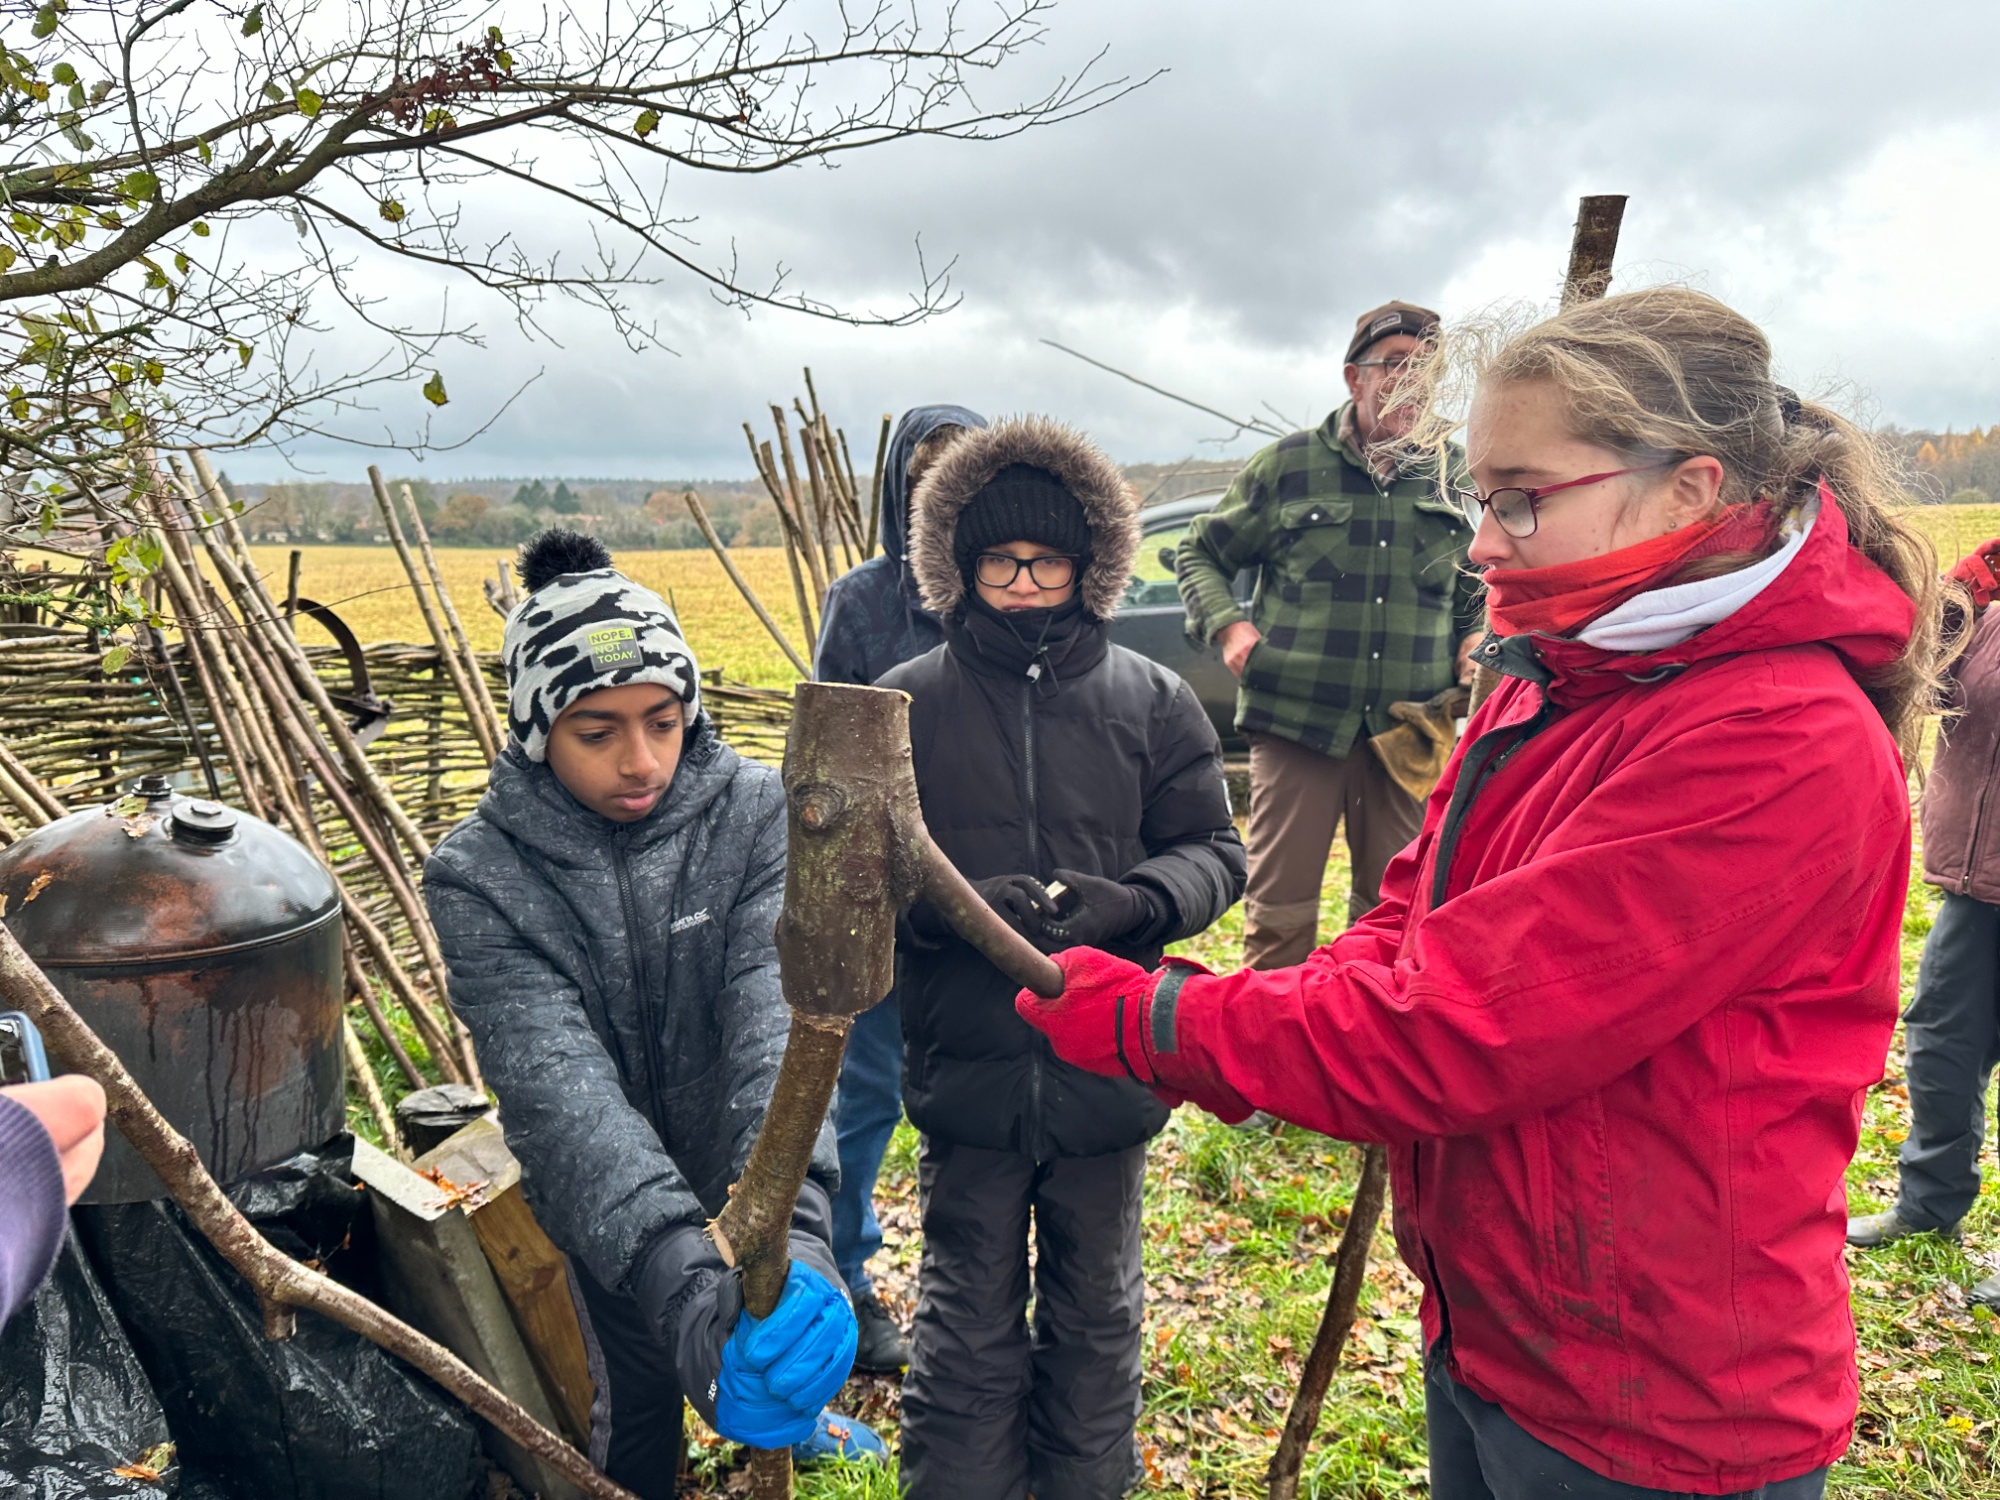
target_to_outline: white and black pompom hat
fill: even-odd
[[[574,532],[550,531],[523,545],[518,569],[530,593],[510,614],[504,627],[503,656],[508,683],[508,727],[530,761],[544,761],[549,732],[562,713],[587,692],[637,683],[655,683],[672,689],[686,706],[690,724],[699,710],[699,669],[671,609],[657,594],[616,571],[602,543]]]

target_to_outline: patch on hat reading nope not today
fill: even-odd
[[[592,660],[595,667],[601,670],[636,664],[641,660],[635,629],[627,624],[591,630],[587,637]]]

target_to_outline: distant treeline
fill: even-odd
[[[390,478],[392,493],[407,483],[435,544],[442,546],[512,547],[546,526],[565,524],[601,537],[611,547],[692,549],[706,545],[682,498],[690,491],[699,495],[726,544],[777,545],[782,541],[779,517],[755,480],[627,481],[472,480],[437,483],[430,480]],[[294,545],[387,543],[369,485],[313,482],[235,485],[224,474],[223,483],[244,507],[243,524],[252,541]]]
[[[2000,497],[2000,423],[1983,429],[1975,428],[1963,433],[1909,432],[1901,435],[1928,499],[1958,504],[1984,504]]]
[[[548,525],[569,525],[598,536],[614,548],[687,549],[707,546],[685,505],[685,493],[696,492],[726,545],[782,545],[781,520],[761,484],[754,479],[644,480],[493,479],[448,481],[390,478],[392,493],[407,483],[436,546],[512,547]],[[251,541],[288,545],[388,543],[370,487],[365,484],[320,482],[234,484],[225,473],[222,482],[244,506],[243,523]],[[1235,466],[1207,458],[1181,463],[1131,465],[1126,472],[1142,497],[1158,501],[1226,485]]]

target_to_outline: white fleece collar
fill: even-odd
[[[1788,526],[1789,539],[1771,556],[1734,572],[1641,593],[1588,624],[1575,639],[1602,650],[1631,653],[1658,651],[1677,644],[1738,612],[1780,576],[1804,545],[1816,523],[1820,506],[1815,497]]]

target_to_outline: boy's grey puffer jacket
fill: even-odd
[[[789,1024],[772,936],[781,904],[786,845],[784,797],[778,773],[723,746],[704,716],[662,803],[637,824],[614,824],[577,804],[545,764],[530,763],[512,745],[496,764],[478,810],[439,844],[425,868],[425,892],[448,966],[452,1004],[472,1033],[483,1073],[500,1103],[509,1146],[523,1165],[525,1191],[544,1229],[604,1287],[628,1291],[650,1248],[672,1229],[698,1228],[720,1211],[747,1158],[771,1095]],[[822,1127],[812,1174],[830,1192],[838,1175],[832,1130]]]

